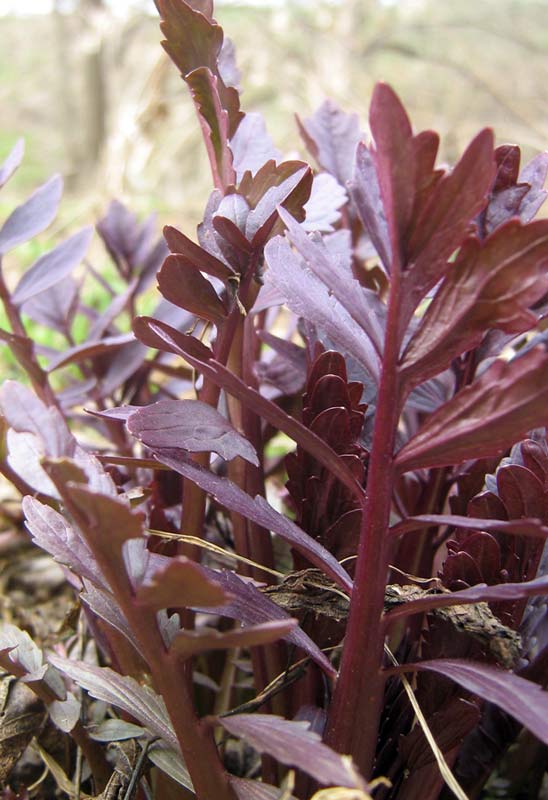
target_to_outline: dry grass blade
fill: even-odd
[[[65,772],[55,760],[35,741],[34,744],[42,760],[52,775],[59,789],[71,798],[75,798],[75,788],[73,782],[69,780]],[[95,800],[90,796],[80,791],[80,800]]]
[[[419,705],[412,688],[408,680],[403,673],[400,677],[406,693],[427,741],[430,746],[439,768],[442,776],[447,786],[459,800],[470,800],[467,796],[451,771],[440,749],[437,744]],[[399,666],[399,663],[389,648],[385,645],[384,649],[394,666]]]
[[[285,577],[283,573],[264,566],[257,562],[225,549],[220,546],[191,535],[171,533],[153,529],[149,529],[149,533],[153,534],[160,537],[188,543],[225,557],[248,565],[281,579]]]

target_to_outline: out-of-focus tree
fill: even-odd
[[[262,110],[277,145],[288,154],[300,146],[292,112],[306,116],[328,95],[347,109],[363,109],[363,122],[373,84],[380,79],[389,81],[403,98],[418,128],[433,126],[443,133],[442,157],[452,162],[475,131],[486,123],[494,126],[500,141],[516,140],[526,144],[526,155],[548,146],[548,4],[531,0],[461,0],[458,4],[424,0],[355,0],[271,3],[260,7],[218,0],[215,14],[233,37],[245,79],[243,102],[247,109]],[[127,194],[136,208],[190,214],[190,224],[207,197],[207,166],[193,121],[193,107],[178,76],[158,53],[159,28],[153,0],[129,0],[124,6],[105,0],[56,0],[53,22],[38,18],[0,19],[0,31],[7,51],[18,53],[15,62],[10,64],[10,86],[0,85],[9,141],[0,141],[0,149],[6,150],[20,132],[30,135],[44,174],[58,168],[74,178],[72,184],[93,205],[104,207],[108,196]],[[44,39],[51,43],[37,55],[32,43]],[[0,69],[7,57],[0,54]],[[49,82],[43,75],[58,75]]]

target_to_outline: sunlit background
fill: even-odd
[[[548,2],[544,0],[461,0],[457,3],[434,0],[284,0],[225,1],[216,3],[216,17],[238,49],[244,109],[262,111],[276,144],[288,155],[303,154],[293,114],[308,115],[327,95],[361,116],[366,130],[368,103],[375,80],[388,80],[403,98],[417,127],[435,127],[442,135],[442,159],[453,161],[480,126],[493,125],[499,141],[522,143],[526,157],[548,147]],[[68,229],[102,215],[110,199],[117,196],[141,214],[157,210],[160,222],[174,222],[191,234],[211,187],[198,125],[184,84],[162,51],[156,11],[152,0],[0,0],[0,95],[1,103],[0,158],[4,157],[20,135],[26,139],[25,164],[0,197],[1,213],[52,172],[62,172],[67,186],[59,224]]]

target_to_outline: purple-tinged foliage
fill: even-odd
[[[54,176],[41,187],[35,191],[27,201],[13,211],[0,229],[0,254],[3,255],[17,246],[28,241],[48,227],[55,218],[62,191],[62,181],[60,176]]]
[[[21,164],[24,154],[24,139],[19,139],[3,163],[0,167],[0,188],[8,182],[8,181]]]
[[[224,460],[228,461],[239,456],[254,465],[258,465],[257,455],[252,445],[230,425],[227,419],[210,406],[199,401],[185,400],[164,400],[132,412],[127,419],[128,430],[152,450],[166,448],[181,448],[190,452],[217,452]]]
[[[365,484],[367,453],[360,444],[365,408],[361,403],[363,386],[355,382],[348,382],[344,358],[336,352],[320,352],[309,367],[306,391],[303,397],[303,423],[329,444],[344,460],[360,484]],[[361,507],[355,496],[328,473],[326,469],[298,446],[296,451],[287,456],[285,463],[288,474],[287,487],[298,524],[321,543],[340,560],[356,553],[361,521]]]
[[[157,0],[166,49],[191,92],[209,159],[213,188],[194,239],[170,225],[158,241],[152,217],[143,222],[115,200],[96,227],[122,285],[116,293],[87,255],[92,231],[86,228],[42,254],[12,289],[0,272],[0,295],[10,329],[0,333],[33,387],[7,382],[0,392],[0,471],[24,497],[23,510],[32,540],[59,562],[82,604],[86,634],[95,638],[101,663],[71,658],[69,639],[50,657],[18,631],[3,650],[1,665],[32,685],[55,723],[79,744],[101,792],[109,770],[101,737],[91,740],[65,678],[140,724],[132,735],[155,737],[144,770],[157,798],[164,789],[156,769],[170,774],[169,800],[273,800],[280,795],[308,800],[320,783],[367,793],[372,777],[389,778],[374,789],[378,800],[438,800],[446,795],[439,754],[473,799],[502,764],[504,750],[536,738],[535,750],[548,740],[546,691],[548,487],[546,309],[548,290],[548,224],[534,218],[546,196],[547,154],[539,154],[521,170],[518,146],[497,146],[489,128],[477,134],[453,168],[437,166],[438,134],[415,131],[402,104],[388,85],[376,86],[370,108],[371,142],[363,138],[360,120],[327,100],[311,117],[297,120],[301,137],[319,172],[302,160],[283,160],[259,115],[241,110],[235,50],[214,18],[213,0]],[[62,181],[54,177],[11,214],[0,229],[2,256],[45,230],[57,213]],[[58,349],[39,347],[29,338],[28,318],[65,341]],[[155,275],[162,298],[150,316],[134,317]],[[0,169],[0,186],[12,176],[24,153],[19,142]],[[400,674],[413,671],[414,693],[423,717],[417,722]],[[101,312],[87,301],[91,284],[105,293]]]
[[[307,721],[291,721],[262,714],[240,714],[218,720],[227,731],[244,738],[260,752],[267,753],[283,763],[300,768],[305,771],[321,784],[346,786],[359,789],[366,789],[365,784],[360,778],[350,760],[334,753],[322,743],[319,735],[310,730]]]

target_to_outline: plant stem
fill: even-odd
[[[399,289],[399,273],[393,270],[382,371],[369,467],[365,502],[353,591],[339,678],[329,713],[325,737],[328,744],[342,753],[352,755],[356,764],[366,778],[371,776],[374,762],[380,717],[383,703],[385,678],[382,672],[384,633],[381,624],[388,567],[389,549],[386,536],[392,500],[393,480],[393,452],[400,408],[399,398],[400,392],[398,371],[399,339],[398,335]]]
[[[59,406],[57,400],[51,388],[47,374],[41,367],[36,358],[33,345],[28,338],[18,309],[12,302],[9,290],[3,277],[1,259],[0,260],[0,299],[3,305],[14,336],[10,348],[20,364],[26,371],[34,389],[39,398],[47,405]],[[26,346],[27,342],[29,345],[28,352]]]
[[[154,685],[163,698],[184,759],[190,774],[198,800],[235,800],[234,792],[230,786],[214,740],[213,730],[202,722],[197,715],[194,706],[187,674],[187,662],[176,654],[168,652],[158,627],[154,610],[136,605],[128,594],[125,582],[121,582],[115,566],[98,551],[96,555],[118,602],[124,613],[142,654],[150,669]]]

